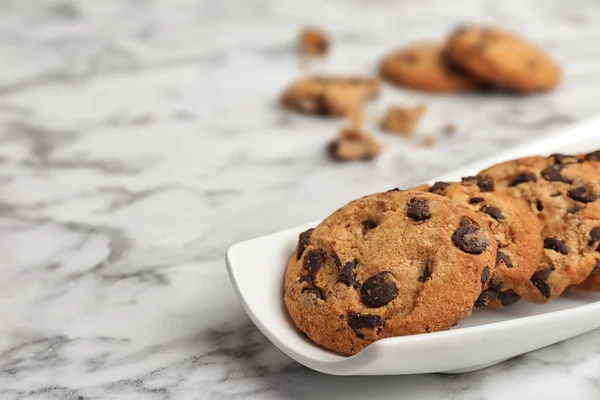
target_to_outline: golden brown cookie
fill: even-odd
[[[317,344],[333,351],[348,355],[356,353],[372,342],[381,338],[447,330],[471,314],[473,306],[492,273],[496,255],[496,242],[481,215],[447,198],[432,193],[412,191],[400,191],[396,190],[367,196],[351,202],[335,212],[315,228],[300,234],[297,248],[290,258],[285,276],[284,291],[285,304],[295,325]]]
[[[417,43],[387,55],[382,61],[380,67],[380,73],[383,78],[395,84],[430,92],[446,92],[472,90],[482,86],[482,81],[466,72],[449,61],[441,44],[435,43]]]
[[[532,92],[552,89],[558,85],[561,77],[560,68],[548,55],[523,39],[502,29],[491,27],[473,27],[461,28],[452,33],[446,46],[448,54],[453,62],[461,66],[472,74],[484,80],[522,92]]]
[[[359,106],[367,100],[379,94],[380,86],[379,79],[375,78],[360,77],[348,78],[319,76],[300,79],[287,88],[282,95],[280,102],[283,107],[300,112],[320,115],[337,117],[346,115],[349,111]]]
[[[531,212],[527,203],[520,199],[511,196],[505,193],[495,192],[493,179],[489,176],[464,177],[461,182],[436,182],[433,186],[422,185],[417,188],[442,195],[482,213],[482,217],[486,220],[495,238],[498,245],[496,264],[489,286],[482,292],[475,304],[478,308],[486,306],[497,307],[506,306],[514,303],[519,299],[518,290],[523,282],[527,282],[536,270],[542,255],[541,225],[535,214]]]
[[[480,173],[492,176],[496,184],[496,189],[524,199],[542,223],[543,256],[537,270],[528,281],[516,290],[521,296],[533,302],[542,303],[559,296],[568,286],[581,283],[589,276],[600,258],[600,254],[592,237],[595,228],[600,226],[600,201],[596,201],[600,196],[600,163],[593,161],[585,161],[586,155],[572,156],[556,154],[549,157],[535,156],[518,159],[495,165]]]
[[[383,148],[371,134],[355,128],[343,128],[340,132],[339,137],[330,144],[328,148],[330,156],[336,160],[341,161],[370,160],[374,158],[382,152]]]

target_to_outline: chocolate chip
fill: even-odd
[[[477,204],[482,202],[485,201],[482,197],[474,197],[469,200],[469,204]]]
[[[500,209],[494,206],[489,206],[487,205],[482,208],[483,212],[498,221],[502,221],[505,219]]]
[[[511,259],[505,254],[503,252],[499,251],[497,252],[496,261],[496,265],[497,267],[500,262],[503,262],[507,269],[508,268],[513,268],[514,266]]]
[[[309,240],[311,235],[315,228],[311,228],[304,232],[300,233],[298,242],[297,255],[297,259],[299,260],[304,252],[309,243]]]
[[[569,209],[568,210],[569,213],[573,214],[578,212],[581,211],[582,207],[580,206],[574,206]]]
[[[600,150],[596,150],[596,151],[589,153],[585,156],[585,159],[591,161],[600,161]]]
[[[549,286],[546,281],[552,272],[552,268],[547,268],[545,269],[536,271],[532,276],[530,280],[533,284],[542,294],[546,299],[550,298],[551,290]]]
[[[589,203],[594,201],[598,199],[598,196],[588,191],[587,184],[581,186],[571,190],[567,192],[568,197],[576,201],[584,203]]]
[[[346,317],[342,314],[340,316],[339,314],[339,319],[342,320]]]
[[[442,64],[445,68],[446,75],[449,77],[456,77],[465,76],[466,74],[465,70],[451,60],[449,56],[444,51],[441,58]]]
[[[541,200],[538,199],[536,202],[536,208],[538,211],[542,211],[544,209],[543,204],[541,201]]]
[[[515,175],[512,179],[510,183],[510,187],[516,186],[523,183],[530,182],[536,182],[537,178],[535,174],[530,172],[526,172],[528,173],[523,173]]]
[[[591,275],[595,274],[596,273],[600,270],[600,259],[598,260],[597,260],[595,265],[590,274]]]
[[[456,246],[463,251],[469,254],[480,254],[484,252],[489,245],[489,241],[483,230],[473,223],[467,218],[463,217],[458,228],[453,234],[452,239]]]
[[[481,277],[482,289],[486,286],[487,286],[491,273],[489,266],[487,266],[483,269]]]
[[[324,295],[320,289],[313,285],[309,287],[302,290],[302,294],[308,292],[308,297],[311,298],[311,296],[316,303],[316,299],[326,300]]]
[[[339,157],[337,152],[339,145],[339,141],[337,140],[332,140],[327,147],[327,152],[331,158],[337,161],[344,161],[343,159]]]
[[[387,191],[388,192],[397,192],[402,191],[398,188],[394,188]]]
[[[411,198],[408,203],[407,212],[408,217],[414,221],[421,222],[426,220],[430,218],[431,214],[429,210],[429,201],[415,198]]]
[[[337,253],[332,247],[330,251],[330,256],[332,259],[337,270],[340,271],[342,267],[341,261],[338,254]]]
[[[317,115],[322,116],[328,116],[332,114],[330,106],[328,101],[324,94],[321,94],[314,97],[314,103],[311,107],[315,108],[313,112]],[[337,148],[338,142],[333,142],[330,146],[329,150],[331,155],[335,158],[337,158]],[[330,148],[335,144],[335,149]]]
[[[557,153],[550,155],[549,158],[554,158],[554,162],[560,164],[565,163],[563,162],[568,161],[568,159],[573,159],[575,158],[571,155],[568,155]]]
[[[521,298],[514,290],[510,289],[509,290],[503,291],[498,294],[498,297],[500,301],[503,306],[509,306],[515,303],[521,299]]]
[[[385,271],[374,275],[367,279],[363,284],[361,290],[361,298],[363,303],[369,307],[380,307],[387,304],[393,300],[398,296],[398,290],[394,282],[390,280],[391,274],[390,272]]]
[[[432,272],[432,264],[429,262],[428,261],[425,265],[423,272],[423,274],[418,278],[419,282],[423,283],[427,281],[431,276]]]
[[[358,263],[356,259],[345,263],[339,270],[339,281],[349,286],[356,287],[360,287],[356,279],[356,267]]]
[[[435,182],[433,186],[429,189],[430,192],[443,195],[445,193],[445,189],[449,186],[449,183],[445,182]]]
[[[359,330],[366,329],[378,329],[378,330],[384,326],[385,322],[381,317],[377,315],[373,315],[356,313],[349,313],[347,318],[349,326],[358,333]]]
[[[482,291],[477,299],[474,304],[475,309],[476,308],[481,308],[486,306],[490,303],[497,299],[498,295],[497,291],[493,289],[487,289],[483,291]]]
[[[326,39],[322,39],[318,41],[317,45],[317,49],[319,53],[319,54],[323,54],[327,52],[329,45]]]
[[[324,250],[318,249],[316,250],[312,250],[308,251],[304,259],[303,267],[308,273],[312,278],[325,263],[326,257]]]
[[[568,254],[568,250],[565,241],[563,241],[557,238],[553,237],[546,237],[548,238],[544,238],[544,248],[547,249],[553,250],[559,253],[566,255]]]
[[[597,228],[592,229],[590,233],[590,239],[588,245],[592,245],[596,242],[600,241],[600,227],[595,227]]]
[[[494,190],[494,181],[492,177],[488,175],[480,175],[476,176],[470,176],[461,178],[461,182],[467,182],[475,180],[477,183],[477,185],[481,192],[490,192]]]
[[[541,173],[542,177],[548,181],[553,181],[566,183],[570,184],[574,182],[572,179],[562,176],[561,173],[562,169],[567,165],[561,164],[554,164],[544,169]]]
[[[371,230],[377,227],[378,223],[372,220],[366,220],[362,222],[363,228],[363,235],[370,231]]]
[[[492,177],[488,175],[479,175],[478,177],[477,184],[479,188],[482,192],[489,192],[494,191],[494,181]]]

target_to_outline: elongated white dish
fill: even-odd
[[[288,316],[283,301],[283,278],[288,259],[295,247],[299,233],[319,223],[313,222],[266,236],[236,244],[229,248],[226,258],[230,278],[249,316],[266,337],[291,358],[308,367],[321,372],[336,375],[385,375],[441,372],[458,373],[477,370],[552,344],[600,327],[600,293],[567,293],[558,299],[545,305],[536,305],[521,301],[514,305],[503,309],[478,311],[449,331],[384,339],[377,341],[352,357],[341,356],[318,347],[299,333]],[[538,154],[588,152],[600,148],[600,117],[588,120],[559,133],[466,166],[431,181],[448,181],[471,175],[492,164],[517,157]]]

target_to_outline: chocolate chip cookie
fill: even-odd
[[[561,75],[560,68],[548,55],[523,39],[500,28],[471,26],[457,29],[449,38],[446,48],[452,61],[474,75],[484,80],[522,92],[532,92],[552,89],[558,85]]]
[[[495,269],[490,280],[489,286],[482,292],[475,304],[478,308],[486,306],[499,307],[512,304],[519,299],[518,291],[523,282],[527,282],[536,270],[542,255],[541,230],[541,225],[535,214],[531,212],[527,203],[522,200],[504,193],[494,192],[495,184],[491,176],[484,175],[463,178],[461,182],[437,182],[433,186],[423,185],[416,188],[445,196],[482,213],[495,238],[498,245]]]
[[[342,354],[355,354],[370,343],[381,338],[447,330],[469,315],[483,288],[487,286],[496,260],[496,243],[486,221],[476,212],[452,200],[432,193],[394,190],[367,196],[351,202],[331,215],[315,228],[301,234],[296,249],[289,260],[284,283],[284,298],[287,309],[295,325],[318,345]]]
[[[378,78],[356,77],[352,78],[330,77],[321,76],[300,79],[287,88],[282,95],[280,101],[282,106],[291,110],[324,116],[340,117],[345,115],[352,109],[359,106],[367,100],[379,94],[380,84]]]
[[[417,43],[387,55],[382,61],[380,67],[381,76],[392,83],[399,85],[430,92],[446,92],[472,90],[482,86],[482,81],[466,72],[461,68],[451,62],[447,56],[442,45],[437,43]]]
[[[527,157],[495,165],[480,173],[494,177],[497,190],[501,190],[525,200],[542,224],[543,256],[538,268],[531,278],[515,291],[530,301],[542,303],[559,296],[568,286],[581,283],[590,275],[600,258],[600,253],[592,236],[594,229],[600,226],[600,202],[596,201],[600,196],[600,163],[589,159],[587,155],[572,156],[559,154],[555,154],[548,157]]]

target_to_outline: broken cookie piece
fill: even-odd
[[[423,103],[413,108],[400,107],[396,106],[391,106],[388,110],[386,115],[381,124],[381,129],[387,131],[400,133],[408,136],[412,136],[422,117],[427,108]]]
[[[301,33],[299,39],[300,47],[303,53],[310,56],[318,56],[325,55],[329,51],[330,45],[330,41],[328,36],[323,30],[316,28],[305,28]]]
[[[382,146],[377,142],[373,136],[366,132],[355,128],[343,128],[340,132],[339,137],[329,145],[328,150],[332,158],[339,161],[368,160],[373,159],[382,152]]]
[[[317,76],[298,80],[285,90],[280,101],[283,107],[296,111],[324,116],[330,116],[337,117],[346,115],[353,107],[358,107],[367,100],[379,94],[380,82],[378,78],[360,77],[341,77]]]

